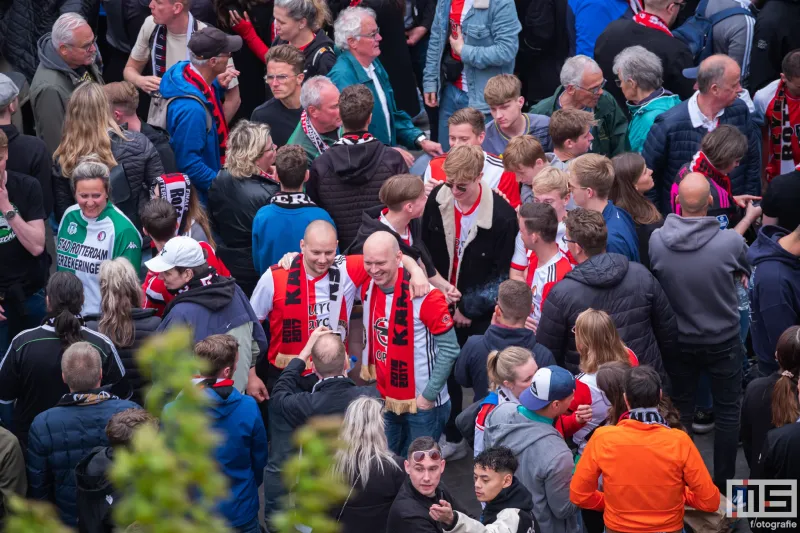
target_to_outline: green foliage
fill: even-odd
[[[338,446],[338,434],[341,423],[341,417],[320,417],[313,419],[294,433],[293,440],[302,453],[290,459],[284,464],[282,474],[285,486],[290,490],[283,502],[284,510],[272,519],[279,533],[297,533],[296,525],[304,525],[310,527],[314,533],[339,533],[339,524],[327,514],[328,510],[342,505],[346,498],[350,488],[331,471],[334,454]]]
[[[11,513],[7,520],[5,533],[38,533],[42,532],[53,533],[73,533],[72,529],[62,524],[57,517],[54,506],[48,503],[25,500],[15,495],[11,495],[6,501]]]

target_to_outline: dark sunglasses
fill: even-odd
[[[413,461],[418,463],[423,461],[427,455],[431,460],[436,461],[440,460],[442,458],[440,450],[435,449],[424,451],[416,451],[412,453],[412,457]]]
[[[459,191],[463,193],[467,191],[467,186],[463,185],[455,185],[451,182],[450,182],[445,181],[445,186],[451,189],[454,187]]]

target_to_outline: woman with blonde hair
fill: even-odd
[[[142,133],[122,130],[113,119],[105,92],[98,83],[86,82],[77,87],[70,98],[67,108],[61,142],[52,156],[61,174],[53,181],[56,222],[60,221],[66,209],[75,203],[69,179],[82,157],[93,154],[112,171],[111,176],[114,192],[113,202],[141,232],[138,214],[141,205],[147,202],[153,183],[164,171],[159,155],[152,143]]]
[[[143,406],[144,390],[147,384],[141,373],[135,360],[135,353],[147,338],[156,331],[161,321],[154,309],[142,309],[143,293],[135,270],[127,259],[118,258],[104,262],[100,265],[100,290],[101,300],[99,313],[86,316],[86,327],[105,335],[114,344],[126,370],[126,374],[133,391],[132,401]]]
[[[367,397],[359,397],[350,404],[346,411],[340,434],[341,447],[336,453],[334,471],[349,488],[347,497],[343,504],[332,509],[331,514],[342,526],[341,533],[356,533],[364,531],[382,533],[386,532],[386,521],[392,504],[407,475],[400,466],[403,459],[394,456],[389,449],[385,429],[383,405],[379,399]]]

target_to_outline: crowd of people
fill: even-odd
[[[326,512],[347,533],[584,533],[660,533],[684,531],[685,507],[721,521],[727,504],[745,506],[744,491],[727,492],[731,479],[800,479],[800,56],[800,4],[795,0],[356,0],[348,2],[317,0],[13,0],[0,7],[0,442],[0,528],[11,493],[53,503],[62,521],[86,533],[113,532],[112,506],[126,491],[108,480],[115,449],[128,446],[135,428],[159,422],[143,408],[150,384],[135,355],[147,338],[174,327],[191,328],[199,372],[186,386],[204,389],[211,428],[222,436],[214,454],[230,485],[215,511],[239,533],[268,531],[288,489],[281,472],[295,450],[291,434],[315,415],[344,417],[332,469],[348,488],[347,499]],[[475,513],[441,481],[445,463],[474,460]],[[704,462],[693,438],[713,432],[713,455]],[[740,443],[750,474],[736,466]]]

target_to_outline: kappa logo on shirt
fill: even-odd
[[[133,242],[130,242],[126,249],[130,250],[134,250],[139,248],[137,244]]]

